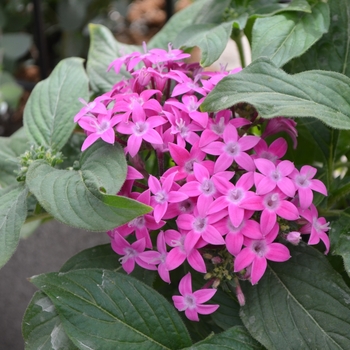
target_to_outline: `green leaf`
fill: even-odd
[[[265,58],[259,58],[241,72],[228,76],[221,80],[201,105],[202,111],[212,111],[225,109],[239,102],[247,102],[255,107],[263,118],[267,119],[279,116],[290,117],[314,117],[332,127],[342,129],[350,129],[350,79],[342,74],[317,70],[305,72],[290,76]]]
[[[350,76],[350,4],[348,0],[327,0],[330,8],[330,26],[327,34],[326,34],[317,42],[301,57],[293,59],[286,67],[289,72],[297,73],[306,70],[316,69],[325,70],[329,70],[341,73]]]
[[[241,320],[239,316],[239,312],[240,308],[236,298],[232,294],[232,293],[228,291],[224,291],[220,288],[218,288],[214,296],[211,300],[211,303],[220,305],[219,309],[214,313],[211,316],[214,322],[220,327],[225,330],[226,330],[234,326],[238,326],[243,325]]]
[[[89,24],[90,38],[91,38],[87,63],[87,71],[90,81],[91,88],[95,94],[103,93],[109,90],[119,81],[124,77],[130,77],[129,73],[122,68],[118,76],[113,69],[107,71],[107,69],[114,60],[126,54],[141,50],[140,46],[129,45],[118,42],[108,28],[102,25],[96,24]]]
[[[222,23],[223,16],[225,11],[229,6],[231,1],[229,0],[205,0],[207,1],[202,1],[202,6],[199,12],[194,18],[194,23],[200,24],[201,23],[214,23],[218,24]]]
[[[34,295],[28,306],[23,319],[22,327],[22,331],[25,343],[25,350],[51,350],[53,349],[70,350],[78,349],[70,340],[64,330],[61,322],[54,305],[49,298],[43,292],[39,291],[34,294]]]
[[[60,62],[55,68],[49,77],[36,85],[26,105],[24,112],[24,125],[31,141],[38,145],[42,145],[59,151],[66,143],[70,137],[75,125],[73,119],[75,114],[79,111],[82,106],[78,99],[80,97],[87,100],[89,96],[88,89],[88,80],[83,67],[83,60],[79,58],[68,58]]]
[[[246,300],[246,304],[241,310],[241,316],[244,323],[251,335],[269,349],[347,349],[350,343],[350,290],[342,279],[329,264],[325,256],[315,249],[303,244],[297,247],[290,247],[292,257],[289,261],[281,263],[270,263],[266,273],[256,286],[251,286],[248,281],[242,285]]]
[[[252,35],[252,61],[263,56],[270,58],[273,63],[280,67],[293,58],[301,55],[313,45],[316,41],[320,39],[323,34],[327,32],[329,25],[329,8],[327,4],[323,3],[317,3],[312,9],[312,13],[285,13],[271,17],[265,18],[258,18],[254,23]]]
[[[82,154],[79,171],[54,169],[44,161],[34,161],[29,167],[26,180],[29,189],[35,196],[44,209],[59,221],[71,226],[93,231],[108,231],[150,211],[151,208],[131,199],[113,195],[118,192],[126,177],[126,163],[122,149],[117,145],[110,145],[100,141],[91,146]]]
[[[32,36],[27,33],[3,33],[0,43],[0,47],[2,46],[4,53],[5,57],[11,60],[17,60],[28,52],[32,44]]]
[[[8,186],[13,184],[17,184],[16,173],[18,173],[20,165],[18,157],[26,151],[28,147],[28,140],[23,127],[9,137],[0,137],[0,188]]]
[[[60,272],[67,272],[72,270],[92,268],[98,268],[110,270],[113,270],[120,273],[126,273],[123,269],[120,262],[121,255],[120,257],[111,247],[111,244],[107,244],[103,245],[97,246],[87,249],[77,254],[70,259],[61,267]],[[136,265],[134,269],[130,275],[135,278],[141,281],[150,286],[152,286],[154,281],[156,277],[156,271],[147,270]]]
[[[115,349],[119,348],[130,349],[137,347],[144,349],[179,349],[192,344],[187,331],[176,311],[162,296],[136,279],[109,270],[88,269],[90,270],[77,270],[64,273],[51,273],[33,277],[31,281],[50,297],[60,316],[64,329],[74,344],[81,349],[92,348]]]
[[[22,184],[18,184],[0,193],[0,268],[7,262],[16,250],[20,237],[20,231],[27,215],[26,199],[28,192],[27,188]]]
[[[281,12],[290,11],[311,12],[311,8],[307,0],[293,0],[289,3],[281,3],[280,0],[252,0],[248,1],[236,0],[232,0],[229,8],[227,12],[229,19],[233,19],[243,14],[243,13],[247,13],[249,17],[262,16],[271,16]]]
[[[331,243],[331,251],[332,255],[338,255],[343,258],[345,270],[350,277],[350,215],[344,212],[344,214],[337,220],[332,222],[331,229],[329,232]]]
[[[202,341],[195,344],[189,348],[186,349],[191,350],[209,350],[216,349],[220,350],[229,349],[252,350],[257,349],[264,349],[261,345],[253,339],[246,329],[242,326],[235,326],[222,333],[210,336]]]
[[[170,19],[161,30],[154,36],[152,38],[147,45],[150,48],[160,48],[167,49],[169,43],[172,43],[180,32],[187,27],[194,24],[196,16],[201,12],[203,5],[203,1],[197,1],[192,4],[174,15]]]
[[[175,47],[188,48],[192,48],[197,45],[201,50],[201,60],[200,64],[204,67],[209,66],[217,60],[225,49],[231,34],[232,28],[232,22],[226,22],[219,25],[211,24],[197,24],[187,27],[182,31],[178,35],[174,42]]]

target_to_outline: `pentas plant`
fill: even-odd
[[[170,46],[168,51],[161,49],[148,50],[144,44],[144,53],[134,52],[116,59],[108,67],[118,73],[123,66],[131,76],[114,85],[112,89],[88,103],[82,100],[85,105],[74,119],[87,135],[82,147],[82,152],[99,139],[111,144],[117,142],[123,146],[128,165],[126,180],[119,194],[153,207],[152,211],[108,232],[113,250],[121,256],[120,261],[125,271],[130,274],[137,265],[149,270],[157,270],[161,279],[167,283],[172,283],[171,272],[183,265],[185,273],[178,286],[181,296],[173,295],[174,306],[192,321],[199,321],[199,314],[211,314],[220,306],[207,303],[214,295],[220,282],[235,281],[237,299],[242,306],[245,302],[238,280],[247,278],[255,286],[266,272],[267,261],[284,262],[291,258],[285,242],[296,245],[302,240],[313,246],[323,241],[326,255],[331,247],[327,233],[329,226],[324,217],[319,217],[313,202],[313,192],[327,196],[326,186],[315,178],[316,168],[305,164],[298,170],[291,161],[283,159],[289,146],[282,136],[268,144],[267,139],[283,130],[290,136],[295,148],[297,143],[296,123],[291,119],[277,118],[265,121],[254,112],[241,114],[241,109],[232,107],[213,113],[202,112],[199,107],[207,95],[223,77],[234,74],[240,70],[213,72],[204,70],[196,63],[189,64],[184,61],[191,55]],[[202,289],[193,292],[191,271],[203,274],[206,281]]]

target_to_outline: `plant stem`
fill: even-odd
[[[231,36],[232,40],[234,40],[237,46],[241,63],[242,68],[244,68],[246,65],[246,61],[244,53],[242,38],[243,37],[243,33],[242,31],[238,31],[234,29],[232,34]]]

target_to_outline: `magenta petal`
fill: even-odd
[[[182,252],[178,247],[171,249],[166,258],[166,268],[169,270],[174,270],[184,262],[186,258],[186,254],[183,250]]]
[[[279,163],[276,168],[280,171],[283,176],[287,176],[292,173],[292,172],[295,168],[294,164],[291,161],[285,160]]]
[[[196,303],[201,304],[206,302],[212,298],[215,294],[217,290],[215,289],[201,289],[196,291],[192,294],[194,295],[196,299]]]
[[[196,197],[200,195],[201,194],[200,185],[198,181],[191,181],[189,182],[188,182],[181,187],[181,191],[185,193],[190,197]]]
[[[157,223],[159,223],[163,217],[168,207],[168,203],[166,201],[165,203],[159,204],[154,208],[154,218]]]
[[[189,198],[188,194],[184,193],[185,192],[170,191],[168,194],[168,202],[171,203],[176,203],[181,202]]]
[[[201,254],[196,249],[192,249],[190,254],[188,255],[187,260],[190,266],[195,270],[201,273],[206,273],[207,271],[205,263],[203,258]]]
[[[311,184],[310,187],[311,189],[324,195],[327,196],[327,191],[326,187],[322,181],[315,179],[313,180],[311,180]]]
[[[267,267],[267,262],[265,257],[259,257],[257,256],[252,263],[251,278],[251,282],[253,285],[257,283],[261,278],[265,272]]]
[[[181,280],[179,284],[179,290],[182,296],[183,295],[188,294],[192,294],[192,285],[191,274],[189,271]]]
[[[243,241],[244,239],[242,234],[240,233],[228,233],[225,238],[226,243],[226,247],[229,252],[234,256],[237,256],[242,249]]]
[[[112,128],[105,131],[105,132],[101,134],[101,139],[106,142],[112,144],[114,144],[115,140],[115,133],[113,129]]]
[[[249,248],[245,248],[241,250],[241,251],[236,257],[234,263],[234,272],[238,272],[250,265],[252,263],[256,256]]]
[[[215,163],[214,170],[215,173],[222,171],[224,171],[229,168],[232,164],[234,159],[226,153],[221,153],[221,154],[218,158]]]
[[[244,151],[252,149],[260,140],[260,138],[256,136],[244,136],[240,138],[238,142],[240,146],[242,151]]]
[[[243,220],[244,216],[245,210],[233,204],[230,204],[228,208],[229,216],[232,223],[234,227],[239,227]]]
[[[252,220],[247,220],[245,223],[244,227],[242,229],[242,234],[247,237],[253,239],[258,239],[258,240],[263,238],[260,228],[260,226],[256,221]]]
[[[272,243],[268,245],[269,249],[265,255],[265,258],[272,261],[279,262],[287,261],[291,256],[289,251],[287,247],[282,244],[278,243]]]
[[[275,171],[275,166],[270,160],[262,158],[258,158],[260,159],[255,159],[255,161],[254,161],[257,168],[261,173],[267,176],[269,176],[271,172]]]
[[[281,201],[280,206],[276,211],[277,215],[287,220],[296,220],[299,218],[299,214],[298,210],[295,206],[295,205],[290,202],[283,200],[285,201]]]
[[[152,129],[150,129],[143,135],[143,139],[148,142],[154,144],[163,144],[163,141],[159,133]]]
[[[275,189],[276,185],[276,183],[271,180],[267,177],[263,177],[265,178],[261,178],[260,182],[258,183],[256,187],[257,187],[256,193],[259,195],[263,195],[268,193]]]
[[[171,283],[169,271],[166,267],[165,264],[160,264],[158,267],[158,271],[159,275],[163,281],[167,283]]]
[[[223,196],[218,198],[213,202],[212,202],[209,208],[208,213],[209,214],[217,213],[218,212],[226,208],[227,208],[228,204],[229,204],[227,200],[226,201],[226,197]]]
[[[131,135],[128,140],[127,145],[127,149],[131,157],[133,157],[139,152],[142,142],[142,138],[140,137],[136,137],[135,135]]]
[[[184,311],[186,308],[186,306],[184,302],[184,297],[180,296],[175,295],[177,296],[172,296],[172,298],[175,308],[179,310],[180,311]]]
[[[83,151],[92,145],[94,142],[100,138],[100,135],[93,133],[89,135],[85,140],[82,146],[81,150]]]
[[[237,156],[236,155],[235,160],[238,165],[245,170],[250,171],[254,171],[255,169],[255,167],[253,159],[247,154],[248,153],[242,152]]]
[[[189,231],[192,229],[192,224],[194,219],[192,215],[188,214],[183,214],[179,215],[176,221],[177,225],[179,228],[184,230]]]
[[[185,314],[188,319],[192,321],[199,321],[199,319],[198,314],[196,310],[197,310],[197,308],[195,309],[191,309],[187,308],[185,311]]]
[[[289,197],[294,197],[295,193],[295,186],[292,180],[288,178],[284,178],[278,182],[277,185],[280,190]]]
[[[155,194],[161,190],[161,186],[159,180],[155,177],[152,175],[150,175],[148,181],[148,185],[152,193]]]
[[[195,246],[198,241],[201,237],[201,235],[192,231],[191,231],[186,235],[184,243],[184,248],[187,253],[188,254]]]
[[[274,211],[270,211],[266,209],[262,212],[260,220],[261,226],[260,224],[262,234],[265,236],[266,235],[270,232],[276,223],[277,219],[276,213]]]
[[[225,244],[225,242],[222,236],[221,235],[213,226],[209,225],[208,225],[206,229],[202,234],[202,237],[206,242],[214,245],[218,245]]]
[[[200,314],[207,315],[212,313],[216,311],[219,307],[219,305],[217,304],[210,304],[208,305],[198,305],[196,309],[196,311]]]
[[[129,274],[133,271],[135,267],[135,263],[134,259],[130,258],[128,259],[122,263],[122,266],[125,271]]]
[[[277,156],[278,158],[282,158],[285,154],[287,150],[288,146],[286,140],[281,137],[272,142],[269,148],[269,151]]]
[[[216,141],[218,142],[213,142],[206,146],[201,149],[206,153],[213,155],[221,155],[224,150],[224,143],[222,142]]]

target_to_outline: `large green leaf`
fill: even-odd
[[[80,163],[80,170],[62,170],[54,169],[43,160],[35,161],[29,167],[26,180],[29,189],[35,196],[44,209],[58,220],[71,226],[93,231],[105,231],[121,225],[135,218],[148,212],[151,208],[131,199],[114,195],[118,192],[126,177],[126,163],[122,149],[117,145],[110,145],[100,141],[91,146],[82,155]]]
[[[172,43],[180,32],[185,28],[193,24],[194,24],[196,17],[201,11],[203,7],[203,1],[197,1],[192,4],[181,11],[172,16],[162,29],[154,36],[152,38],[147,45],[150,48],[161,48],[166,49],[169,43]]]
[[[254,106],[263,118],[272,118],[277,116],[294,117],[314,117],[332,127],[342,129],[350,129],[350,78],[338,73],[323,71],[308,71],[293,75],[289,75],[265,58],[259,58],[241,72],[225,77],[206,98],[201,107],[205,111],[221,110],[240,102],[246,102]]]
[[[347,0],[327,0],[330,8],[330,24],[329,31],[301,57],[292,60],[287,66],[288,71],[294,73],[306,70],[317,69],[335,71],[350,76],[350,2]]]
[[[246,304],[241,310],[242,319],[252,336],[269,349],[333,349],[348,349],[350,342],[350,290],[346,285],[343,279],[332,268],[324,255],[315,249],[304,245],[290,248],[292,257],[289,261],[282,263],[270,263],[264,276],[257,285],[251,286],[248,281],[242,286],[246,299]]]
[[[219,25],[211,24],[197,24],[187,27],[182,31],[178,35],[174,42],[174,47],[191,48],[195,46],[199,47],[201,50],[201,59],[200,64],[204,67],[209,66],[217,60],[225,49],[231,34],[232,28],[232,22],[225,22]]]
[[[0,268],[7,262],[16,250],[20,237],[20,231],[27,215],[26,199],[28,192],[27,188],[22,183],[17,185],[14,185],[0,192]]]
[[[329,6],[325,3],[317,3],[312,8],[312,13],[306,13],[300,14],[295,12],[293,13],[289,12],[266,18],[258,18],[254,23],[252,35],[252,61],[263,56],[267,57],[279,67],[283,66],[287,62],[293,58],[301,55],[313,45],[316,41],[320,39],[323,34],[327,32],[329,25]]]
[[[331,229],[329,234],[331,241],[331,251],[332,255],[339,255],[343,258],[345,270],[350,277],[350,215],[344,212],[344,214],[337,220],[332,222]]]
[[[191,350],[209,350],[216,349],[220,350],[229,349],[250,350],[259,349],[264,349],[261,345],[253,339],[247,330],[242,326],[235,326],[222,333],[210,336],[202,341],[195,344],[189,348],[186,349]]]
[[[34,295],[29,304],[23,319],[22,327],[22,331],[25,343],[25,350],[51,350],[53,349],[58,350],[71,350],[78,349],[71,341],[64,331],[61,321],[57,313],[54,305],[49,298],[43,292],[39,291],[34,294]]]
[[[68,58],[60,62],[48,78],[36,85],[26,105],[24,112],[24,125],[31,141],[40,146],[42,145],[59,151],[66,143],[70,137],[75,125],[73,118],[75,114],[79,111],[82,105],[79,101],[79,96],[87,101],[89,96],[88,89],[88,80],[83,65],[83,60],[79,58]]]
[[[129,45],[118,42],[114,37],[111,31],[105,26],[97,24],[90,24],[89,27],[91,40],[88,54],[87,67],[87,73],[89,77],[91,87],[94,93],[103,93],[109,90],[119,81],[124,77],[130,77],[129,73],[122,68],[118,76],[113,69],[107,71],[108,66],[117,58],[130,53],[141,50],[140,46]]]
[[[30,280],[45,293],[49,296],[60,316],[64,329],[74,344],[80,349],[95,349],[99,348],[108,349],[133,349],[137,347],[143,349],[180,349],[191,344],[188,332],[174,308],[159,293],[135,279],[112,271],[95,269],[87,270],[76,270],[65,273],[51,273],[34,277]]]

